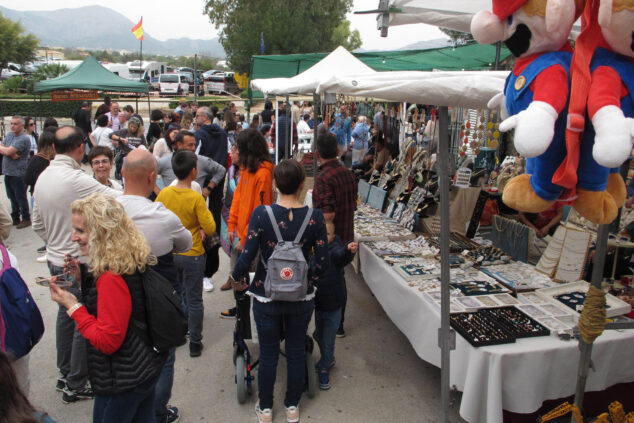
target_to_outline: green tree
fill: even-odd
[[[35,51],[39,42],[37,38],[31,34],[24,34],[24,30],[19,22],[15,22],[5,17],[0,14],[0,68],[6,68],[9,62],[13,62],[22,64],[35,58]]]
[[[337,26],[333,32],[332,39],[336,45],[340,45],[351,51],[355,50],[361,47],[362,43],[360,34],[358,30],[350,31],[350,21],[344,20]]]
[[[66,65],[58,63],[50,63],[39,66],[33,75],[33,79],[36,81],[40,81],[57,77],[66,73],[70,70]]]
[[[220,32],[220,40],[225,50],[229,62],[235,72],[249,73],[251,56],[260,54],[261,34],[263,34],[266,55],[300,53],[329,52],[341,44],[353,46],[361,43],[358,32],[350,34],[349,26],[340,26],[345,20],[345,15],[352,8],[353,0],[323,0],[319,1],[291,0],[206,0],[204,12]]]

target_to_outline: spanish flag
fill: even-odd
[[[144,31],[143,33],[142,21],[142,17],[139,22],[131,29],[131,31],[135,36],[137,39],[142,41],[143,39]]]

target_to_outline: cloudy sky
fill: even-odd
[[[97,4],[110,8],[120,13],[136,23],[142,15],[145,31],[155,38],[162,40],[170,38],[186,37],[207,39],[216,36],[217,32],[206,16],[202,15],[204,0],[180,0],[176,2],[158,2],[154,0],[110,0],[100,3],[89,0],[65,0],[62,4],[48,0],[26,0],[19,2],[12,0],[0,0],[0,5],[9,8],[19,10],[54,10],[62,7],[73,8]],[[351,28],[360,30],[363,43],[362,49],[371,50],[379,50],[399,48],[420,41],[440,38],[444,36],[437,28],[421,24],[390,28],[388,38],[381,38],[376,26],[376,15],[357,15],[349,14],[348,18],[351,22]],[[377,0],[354,0],[354,11],[375,9],[380,1]]]

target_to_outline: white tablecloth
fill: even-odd
[[[450,383],[463,392],[459,415],[469,422],[502,423],[502,409],[517,413],[534,413],[546,399],[556,399],[574,394],[579,356],[578,341],[562,341],[553,336],[523,339],[511,344],[474,348],[456,332],[456,350],[451,351]],[[412,287],[386,263],[362,243],[359,250],[362,272],[366,282],[392,321],[407,337],[418,355],[424,360],[436,366],[440,367],[440,350],[437,344],[437,335],[440,324],[440,313],[423,296],[417,289]],[[585,391],[599,391],[619,383],[634,381],[634,329],[621,332],[607,331],[598,338],[594,344],[592,358],[596,371],[590,370]]]

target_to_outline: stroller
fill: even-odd
[[[251,373],[253,369],[257,367],[259,360],[252,361],[252,357],[246,342],[247,339],[252,339],[251,327],[250,310],[251,304],[250,297],[244,292],[235,291],[236,305],[236,322],[233,337],[233,362],[236,368],[235,382],[237,387],[237,400],[241,405],[246,401],[247,395],[251,396],[253,389],[253,382],[255,378]],[[314,346],[314,341],[310,336],[306,335],[306,339],[305,348],[306,352],[305,359],[305,385],[304,389],[308,397],[312,399],[315,395],[317,388],[317,377],[314,358],[312,354]],[[285,353],[281,351],[281,355],[285,357]],[[280,342],[284,339],[283,333]]]

